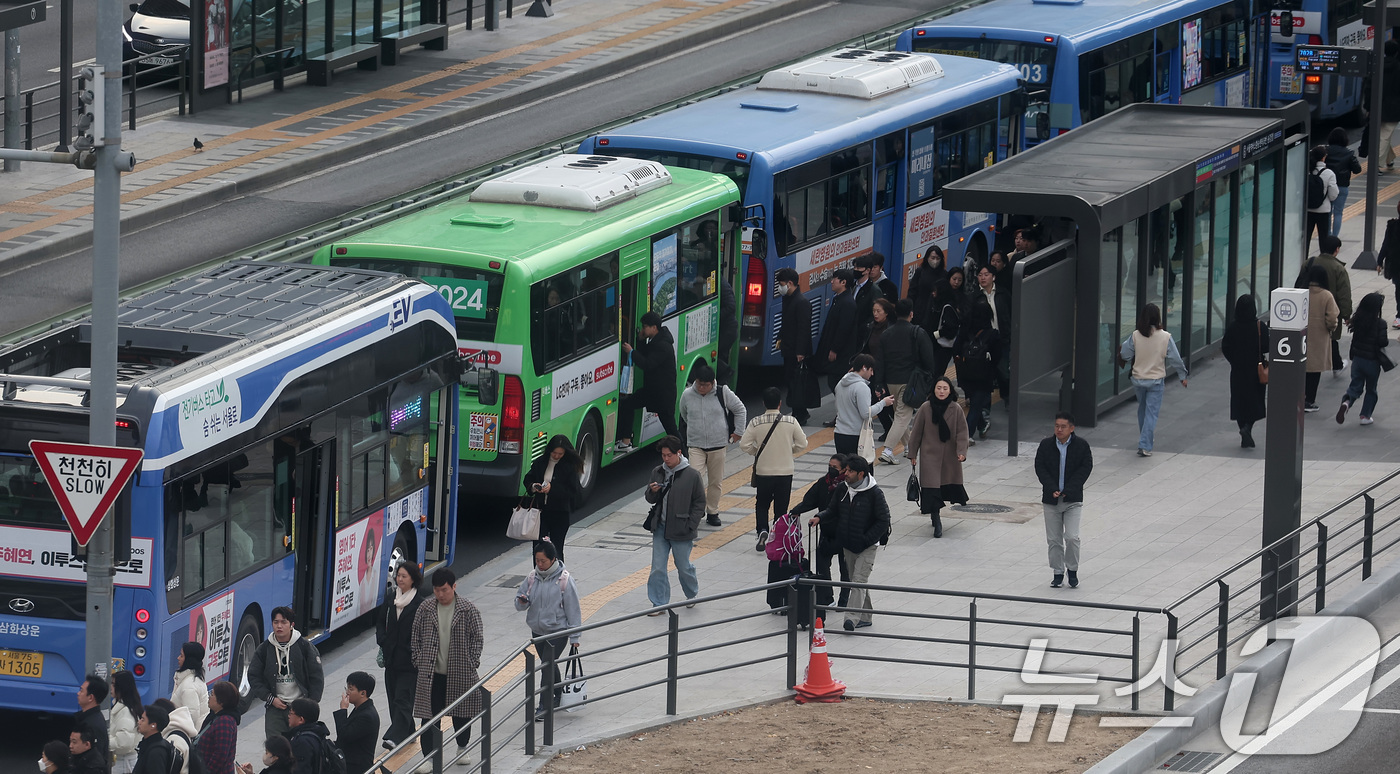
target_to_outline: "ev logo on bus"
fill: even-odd
[[[389,319],[389,331],[392,333],[402,326],[407,324],[411,305],[411,296],[405,295],[400,298],[393,300],[391,312]]]

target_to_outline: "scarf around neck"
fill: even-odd
[[[937,424],[940,441],[947,442],[951,439],[951,431],[945,419],[945,413],[952,399],[951,392],[947,399],[941,401],[934,397],[930,397],[928,401],[933,418]]]
[[[408,604],[416,597],[417,593],[416,589],[411,588],[405,592],[396,593],[394,601],[394,605],[396,609],[396,618],[400,617]]]

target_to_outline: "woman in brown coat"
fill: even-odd
[[[1305,412],[1318,412],[1317,393],[1322,372],[1331,369],[1331,335],[1339,324],[1340,311],[1328,286],[1327,270],[1320,266],[1312,266],[1309,270],[1309,306],[1308,327],[1306,335],[1307,351],[1305,385]]]
[[[957,393],[951,381],[945,376],[936,380],[931,396],[918,411],[913,421],[906,454],[915,467],[921,490],[920,497],[921,511],[931,517],[935,539],[942,536],[940,513],[944,501],[966,505],[968,497],[964,487],[962,464],[966,459],[969,439],[966,416],[957,402]]]

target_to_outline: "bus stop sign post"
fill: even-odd
[[[1268,380],[1264,490],[1262,523],[1262,546],[1267,547],[1297,529],[1301,522],[1301,504],[1306,364],[1306,333],[1308,317],[1308,289],[1278,288],[1270,293],[1270,347]],[[1273,556],[1265,555],[1261,588],[1261,621],[1267,621],[1288,613],[1295,605],[1297,590],[1290,585],[1297,574],[1296,560],[1299,541],[1295,538],[1276,548]]]
[[[104,520],[122,490],[135,472],[143,455],[141,449],[41,441],[30,441],[30,448],[79,546],[86,547],[100,523]]]

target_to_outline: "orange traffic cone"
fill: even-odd
[[[827,652],[822,619],[818,618],[815,623],[810,649],[809,665],[805,682],[793,688],[798,693],[795,698],[798,703],[806,703],[810,701],[833,703],[840,701],[846,689],[845,684],[832,680],[830,664]]]

